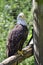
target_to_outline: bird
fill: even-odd
[[[17,53],[22,52],[22,50],[24,43],[26,40],[28,35],[28,31],[27,24],[25,16],[23,12],[22,12],[18,14],[17,18],[17,22],[15,26],[10,32],[8,35],[7,43],[6,47],[7,45],[7,56],[9,57],[16,54]]]

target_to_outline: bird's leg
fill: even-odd
[[[18,50],[17,52],[18,54],[23,56],[23,51],[21,50],[22,51]]]

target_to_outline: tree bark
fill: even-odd
[[[33,36],[34,40],[34,51],[35,61],[35,65],[43,65],[43,0],[37,0],[33,3],[35,3],[34,7],[35,5],[34,14],[34,23],[33,24],[34,28],[34,32]]]

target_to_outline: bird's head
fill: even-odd
[[[25,17],[24,13],[20,13],[17,17],[18,18],[25,19]]]
[[[17,24],[27,25],[26,22],[25,16],[24,13],[20,13],[17,17]]]

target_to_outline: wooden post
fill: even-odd
[[[43,65],[43,0],[36,0],[36,2],[34,2],[35,4],[36,5],[32,4],[35,6],[34,11],[34,20],[33,24],[34,28],[34,32],[33,36],[34,40],[34,53],[35,61],[35,65]],[[33,0],[33,1],[34,1],[35,0]]]

